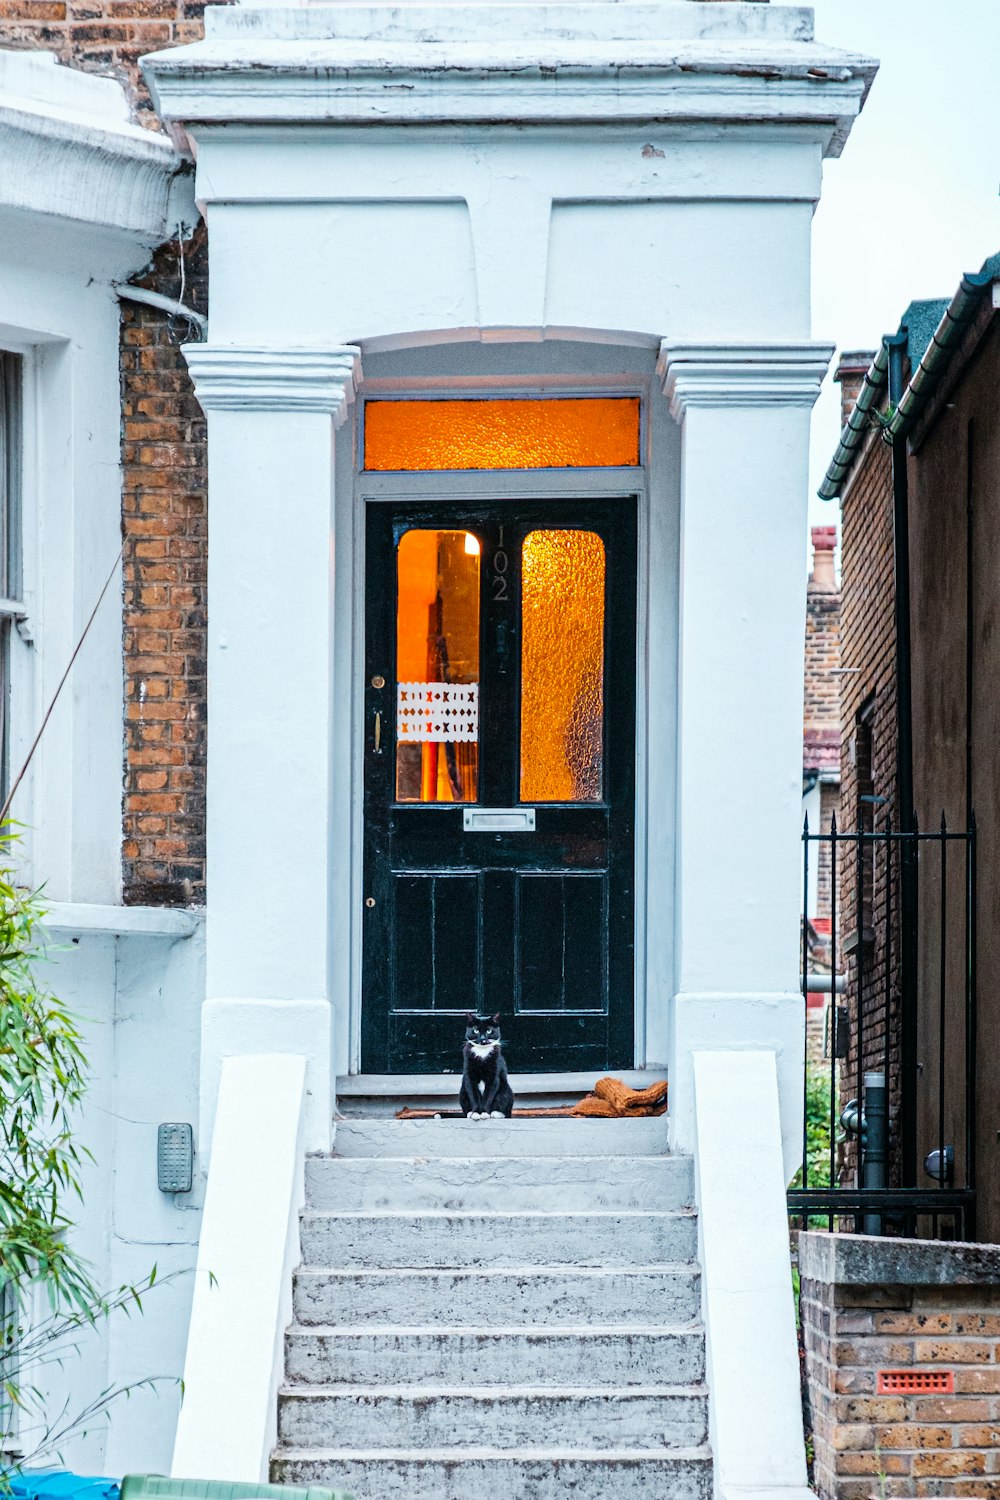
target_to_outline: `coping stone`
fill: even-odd
[[[798,1240],[798,1264],[801,1279],[837,1285],[971,1285],[994,1286],[1000,1283],[1000,1245],[904,1239],[804,1230]]]

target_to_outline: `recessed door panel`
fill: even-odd
[[[609,1002],[607,975],[607,911],[608,877],[606,873],[583,874],[519,872],[516,878],[517,916],[515,969],[518,979],[515,1012],[587,1011],[605,1013]]]
[[[369,503],[366,524],[365,844],[362,1068],[374,1072],[460,1071],[465,1012],[500,1013],[508,1065],[513,1072],[629,1067],[633,1060],[633,934],[636,525],[634,497],[599,501]]]
[[[392,879],[393,994],[395,1010],[425,1012],[477,1009],[468,1000],[480,996],[481,877],[477,874],[447,874],[439,872],[394,872]]]

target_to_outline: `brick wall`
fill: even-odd
[[[206,576],[207,546],[205,422],[176,343],[189,332],[156,309],[123,303],[121,362],[123,414],[123,519],[126,538],[124,608],[126,722],[123,868],[125,900],[130,903],[202,903],[205,895]],[[207,241],[203,229],[184,248],[187,303],[207,312]],[[162,249],[143,285],[178,294],[177,245]]]
[[[812,832],[828,831],[834,814],[839,816],[840,728],[840,592],[834,565],[836,530],[835,526],[812,528],[813,566],[808,580],[806,616],[803,733],[803,779],[821,776],[820,824]],[[821,845],[816,896],[817,936],[822,937],[829,932],[831,884],[829,852]]]
[[[183,904],[204,902],[206,701],[205,654],[207,538],[205,430],[179,345],[190,333],[158,310],[123,305],[121,355],[123,418],[124,638],[126,722],[123,823],[123,898],[126,903]],[[67,65],[118,78],[127,88],[137,122],[159,129],[137,62],[144,53],[201,38],[205,0],[0,0],[0,46],[51,50]],[[184,248],[184,300],[203,313],[208,310],[207,247],[202,229]],[[177,244],[160,249],[140,284],[175,298],[181,291]]]
[[[800,1235],[801,1312],[809,1412],[813,1436],[813,1486],[825,1500],[878,1500],[882,1497],[991,1497],[1000,1495],[1000,1255],[996,1248],[821,1234]],[[884,1369],[951,1373],[954,1394],[881,1394],[877,1374]]]
[[[841,826],[855,831],[859,818],[880,830],[891,815],[895,824],[896,695],[891,451],[874,426],[862,445],[841,500]],[[895,907],[889,904],[883,850],[878,850],[867,875],[868,895],[859,911],[857,853],[855,844],[845,844],[838,860],[838,965],[847,975],[846,1003],[850,1019],[850,1049],[841,1069],[841,1094],[846,1098],[858,1093],[859,987],[862,991],[862,1070],[884,1065],[886,1034],[886,944],[889,940],[888,995],[890,1091],[889,1096],[890,1142],[898,1139],[898,985]],[[846,356],[836,374],[842,386],[845,421],[872,356],[866,354]],[[862,803],[859,773],[867,757],[870,761],[870,795],[882,801]],[[845,1181],[853,1181],[856,1154],[850,1142],[844,1152]],[[870,757],[863,752],[866,737],[870,740]]]

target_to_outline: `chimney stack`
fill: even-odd
[[[834,562],[837,535],[836,526],[819,526],[811,528],[811,536],[813,551],[813,565],[808,584],[810,593],[834,593],[838,591]]]
[[[861,390],[865,376],[875,357],[875,351],[858,350],[842,352],[833,380],[841,384],[841,429],[846,425]]]

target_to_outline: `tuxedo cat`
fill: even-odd
[[[508,1080],[506,1065],[501,1052],[499,1013],[487,1020],[481,1020],[469,1012],[463,1051],[464,1067],[459,1101],[463,1115],[470,1119],[510,1118],[514,1104],[514,1096]]]

